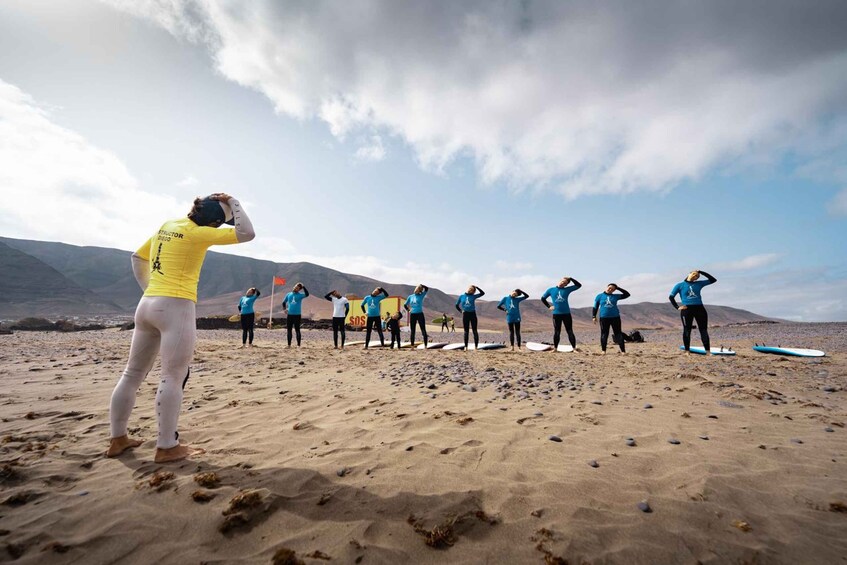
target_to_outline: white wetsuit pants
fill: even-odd
[[[166,449],[179,445],[177,429],[184,385],[188,375],[189,364],[193,356],[196,338],[195,303],[187,299],[168,297],[142,297],[136,309],[135,322],[128,363],[112,395],[110,408],[111,434],[113,438],[127,435],[127,424],[135,402],[137,391],[154,364],[157,355],[161,350],[161,378],[156,397],[156,410],[158,425],[157,448]]]

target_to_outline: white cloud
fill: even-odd
[[[556,190],[569,198],[589,194],[667,191],[680,181],[698,178],[719,165],[795,148],[797,140],[820,127],[823,121],[843,115],[847,85],[847,41],[843,33],[844,3],[822,2],[811,12],[792,2],[770,2],[766,15],[760,5],[731,2],[687,3],[617,3],[612,10],[590,3],[477,1],[432,3],[361,0],[353,3],[259,1],[237,4],[215,0],[105,0],[120,9],[156,22],[174,35],[207,45],[222,76],[266,95],[280,113],[300,119],[320,118],[340,140],[351,133],[378,131],[409,144],[422,167],[436,172],[461,155],[473,157],[483,182],[505,181],[518,190],[528,187]],[[377,144],[356,151],[360,158],[385,157]]]
[[[847,187],[838,192],[835,196],[829,203],[828,206],[829,211],[832,215],[839,216],[847,216]]]
[[[355,156],[358,160],[365,161],[380,161],[384,159],[386,155],[386,151],[383,145],[382,138],[378,135],[372,135],[356,150]]]
[[[165,219],[187,213],[187,207],[173,198],[144,191],[119,158],[108,151],[95,146],[80,135],[51,121],[51,114],[19,88],[0,80],[0,184],[3,188],[4,205],[0,210],[0,222],[5,236],[62,241],[70,243],[136,249]]]
[[[533,269],[533,264],[529,262],[512,262],[501,260],[497,260],[495,263],[495,268],[502,271],[507,271],[511,272],[520,271],[527,271]]]
[[[735,261],[716,263],[712,268],[722,271],[745,271],[759,269],[773,264],[778,261],[781,255],[776,253],[767,253],[752,255]]]
[[[196,186],[200,183],[198,179],[192,175],[188,175],[175,184],[179,187],[191,187]]]

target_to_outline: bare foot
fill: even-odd
[[[131,439],[126,435],[110,439],[110,444],[105,454],[108,457],[116,457],[125,451],[140,446],[143,442],[143,440]]]
[[[191,448],[184,444],[180,444],[172,448],[163,449],[161,448],[157,448],[154,458],[154,463],[163,463],[181,460],[189,457],[193,455],[199,455],[205,453],[205,450],[198,448]]]

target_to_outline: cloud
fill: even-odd
[[[507,271],[511,272],[520,271],[527,271],[533,269],[533,264],[529,262],[512,262],[500,260],[495,261],[495,268],[502,271]]]
[[[722,271],[745,271],[759,269],[772,264],[779,260],[782,255],[775,253],[768,253],[764,254],[759,254],[746,257],[739,260],[727,262],[717,263],[711,268]]]
[[[373,135],[356,150],[355,156],[358,160],[365,161],[380,161],[384,159],[386,155],[386,151],[383,145],[382,138],[378,135]]]
[[[84,137],[53,122],[49,111],[38,105],[33,98],[15,86],[0,80],[0,184],[6,205],[0,208],[0,222],[5,236],[52,240],[84,245],[98,245],[135,250],[165,219],[187,213],[187,204],[170,197],[150,193],[139,188],[138,183],[117,156],[88,142]]]
[[[264,94],[279,113],[299,119],[321,119],[340,140],[349,134],[376,131],[407,143],[423,168],[439,172],[459,157],[472,157],[484,183],[505,182],[517,190],[528,188],[554,190],[570,198],[591,194],[667,191],[681,181],[700,178],[716,167],[798,148],[796,141],[844,115],[847,89],[847,34],[843,33],[847,4],[836,0],[815,2],[813,7],[786,0],[761,4],[718,0],[711,2],[624,2],[605,7],[596,3],[472,1],[431,3],[364,0],[349,2],[290,2],[263,0],[240,4],[215,0],[104,0],[119,9],[156,22],[176,36],[206,45],[223,77]],[[359,157],[385,156],[378,150],[358,149]]]
[[[175,184],[179,187],[191,187],[196,186],[200,183],[198,179],[192,175],[188,175]]]
[[[838,192],[835,196],[828,204],[828,209],[831,214],[837,216],[847,216],[847,187]]]

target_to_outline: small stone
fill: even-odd
[[[710,419],[718,419],[718,416],[716,415],[708,415],[707,417]]]
[[[836,392],[837,389],[835,387],[829,386],[825,386],[822,391],[830,393],[832,392]]]
[[[408,452],[410,451],[413,451],[414,447],[415,446],[409,446],[404,450]]]
[[[824,431],[827,432],[831,433],[834,432],[834,429],[830,427],[828,427],[824,428]]]
[[[556,435],[551,435],[547,438],[551,441],[556,442],[561,442],[563,441],[562,438]]]
[[[648,403],[644,405],[644,409],[651,409],[653,408],[652,404]]]
[[[595,460],[592,460],[588,462],[588,465],[593,468],[597,468],[599,467],[599,463]]]
[[[636,504],[638,509],[645,513],[651,513],[652,509],[647,501],[642,501]]]
[[[699,435],[698,438],[702,440],[708,440],[710,439],[708,435]]]
[[[475,387],[471,385],[465,385],[462,387],[464,391],[470,392],[475,392],[477,391],[476,387]]]
[[[636,441],[632,438],[628,438],[625,442],[627,446],[633,447],[636,446]]]
[[[668,438],[668,443],[675,445],[679,445],[681,443],[680,440],[673,438],[669,439]]]
[[[348,469],[346,467],[342,467],[336,471],[337,476],[342,477],[343,477],[348,473]]]
[[[539,411],[540,412],[535,412],[534,415],[535,417],[539,417],[543,416],[543,413]]]
[[[602,402],[598,400],[594,400],[596,401],[592,401],[592,404],[597,405],[602,405]]]
[[[803,444],[804,442],[803,440],[796,438],[792,438],[790,441],[795,444]]]
[[[426,388],[432,390],[437,388],[437,385],[433,384],[429,384]]]

